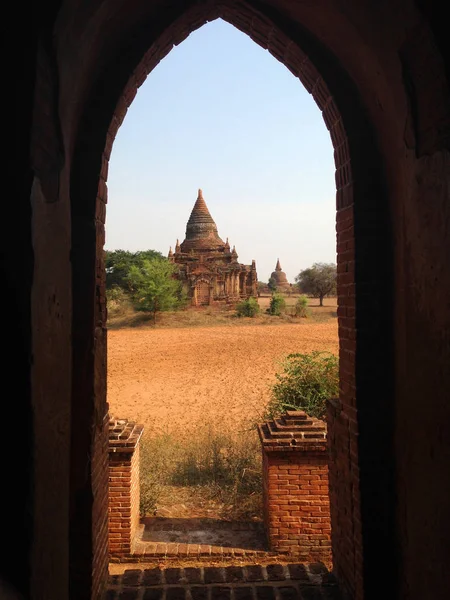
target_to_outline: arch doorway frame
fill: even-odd
[[[71,180],[73,315],[73,353],[70,550],[71,554],[71,595],[75,598],[84,585],[99,590],[105,579],[106,508],[108,407],[106,396],[106,304],[103,254],[108,164],[115,136],[141,84],[170,49],[207,22],[220,18],[237,27],[286,66],[315,99],[333,143],[336,172],[336,211],[340,377],[340,397],[330,411],[336,423],[329,423],[336,460],[330,470],[330,492],[334,567],[339,580],[352,597],[362,597],[363,590],[375,585],[380,576],[374,558],[377,551],[383,547],[385,564],[390,565],[389,552],[394,552],[393,429],[392,399],[394,388],[392,302],[393,245],[389,214],[390,208],[383,160],[376,141],[376,132],[356,86],[332,53],[319,43],[313,32],[302,28],[273,9],[253,2],[237,3],[200,3],[190,7],[177,6],[147,28],[143,25],[105,65],[83,107],[72,163]],[[86,481],[86,454],[90,457]]]

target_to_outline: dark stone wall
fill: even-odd
[[[104,280],[101,252],[104,235],[107,165],[114,137],[140,84],[155,65],[193,30],[219,14],[244,31],[286,65],[314,96],[333,140],[336,161],[341,387],[340,408],[336,412],[335,461],[344,477],[336,477],[330,464],[330,482],[336,481],[331,500],[336,572],[353,598],[382,598],[389,574],[392,598],[448,598],[450,584],[445,558],[449,555],[450,375],[450,267],[449,56],[444,19],[434,2],[402,0],[394,4],[365,1],[318,0],[314,3],[294,3],[289,0],[214,4],[159,0],[51,2],[31,13],[10,7],[9,51],[2,54],[2,76],[7,83],[5,132],[9,153],[4,169],[4,186],[15,193],[4,205],[2,236],[2,270],[7,292],[2,296],[9,347],[4,368],[14,374],[14,399],[4,410],[10,424],[20,423],[23,453],[4,468],[13,493],[2,498],[2,512],[17,529],[2,551],[2,577],[34,598],[67,599],[71,579],[71,598],[89,598],[100,592],[105,571],[105,521],[98,517],[105,502],[105,480],[101,475],[105,446],[104,423],[107,413],[105,366],[106,348]],[[11,425],[5,433],[9,448],[15,447],[18,432]],[[17,554],[27,557],[18,568]]]
[[[2,141],[4,149],[1,166],[2,183],[9,199],[4,203],[0,223],[0,269],[1,279],[0,310],[2,317],[2,331],[3,349],[1,363],[2,382],[1,411],[3,427],[2,440],[8,459],[2,462],[2,492],[0,496],[0,510],[3,517],[2,534],[7,542],[0,546],[0,594],[11,588],[25,595],[29,594],[31,569],[30,557],[34,522],[33,507],[33,432],[31,369],[32,360],[31,319],[31,290],[33,277],[34,259],[31,235],[31,207],[30,198],[33,175],[29,159],[33,97],[36,76],[34,63],[27,53],[21,51],[21,40],[5,33],[2,37],[9,51],[1,52],[2,77],[5,91],[2,103],[3,112]],[[36,56],[37,42],[30,19],[21,18],[21,7],[15,6],[4,15],[22,24],[23,35],[27,37],[31,56]],[[24,560],[18,561],[16,556],[23,556]]]
[[[397,512],[401,558],[401,592],[404,598],[426,597],[433,589],[433,597],[445,599],[449,592],[449,576],[445,561],[450,555],[450,524],[448,508],[450,499],[450,479],[448,475],[450,460],[450,310],[450,272],[448,258],[450,254],[450,205],[449,201],[450,157],[448,149],[417,159],[415,175],[411,179],[411,195],[406,204],[404,224],[405,243],[400,280],[403,286],[404,294],[397,325],[397,348],[398,382],[396,398],[396,445],[397,471],[396,486],[398,502]]]

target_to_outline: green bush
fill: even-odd
[[[236,307],[236,312],[237,316],[241,317],[245,316],[246,317],[255,317],[260,311],[260,307],[256,298],[251,297],[238,303]]]
[[[281,363],[284,372],[275,374],[277,381],[272,387],[272,396],[267,408],[267,418],[273,418],[289,410],[303,410],[310,416],[321,419],[325,419],[326,407],[326,400],[339,395],[339,365],[337,356],[328,352],[313,351],[308,354],[289,354]]]
[[[279,316],[286,311],[286,302],[282,295],[275,293],[272,296],[268,310],[268,314]]]
[[[301,295],[298,299],[294,307],[294,316],[299,317],[306,318],[310,315],[310,311],[308,307],[308,299],[306,295]]]

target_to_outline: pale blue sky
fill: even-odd
[[[140,88],[116,137],[110,162],[108,185],[109,189],[106,226],[106,249],[144,250],[155,249],[167,255],[170,246],[184,239],[186,224],[200,188],[222,239],[236,246],[240,262],[248,264],[255,258],[259,281],[267,281],[278,259],[292,284],[298,272],[316,262],[336,262],[334,161],[331,141],[318,108],[301,83],[283,65],[244,34],[222,20],[216,20],[193,33],[158,65]]]

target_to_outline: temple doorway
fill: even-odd
[[[208,283],[203,281],[199,281],[196,286],[196,306],[202,306],[209,305],[210,301],[210,287]]]

